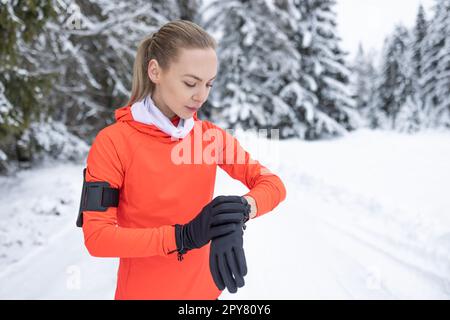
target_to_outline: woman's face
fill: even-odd
[[[152,59],[149,64],[148,69],[148,75],[155,84],[155,89],[152,98],[156,105],[167,117],[171,118],[177,115],[183,119],[188,119],[199,109],[207,99],[214,79],[217,73],[217,58],[215,50],[211,49],[181,49],[179,56],[178,61],[172,61],[168,70],[164,72],[159,66],[156,60]]]

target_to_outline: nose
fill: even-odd
[[[192,99],[198,103],[202,103],[207,99],[208,95],[208,89],[206,88],[200,88],[194,95]]]

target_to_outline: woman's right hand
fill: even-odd
[[[201,248],[211,240],[234,232],[241,228],[243,223],[248,220],[250,206],[245,198],[240,196],[218,196],[205,206],[197,216],[187,224],[175,226],[175,231],[178,254],[183,254],[190,249]]]

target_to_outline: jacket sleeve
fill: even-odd
[[[256,203],[257,211],[256,218],[273,210],[276,206],[286,198],[286,189],[280,178],[256,160],[252,159],[249,153],[243,149],[237,139],[232,136],[228,131],[215,127],[222,132],[222,153],[219,158],[219,166],[228,173],[231,177],[240,181],[251,190],[243,196],[248,195],[254,198]]]
[[[83,229],[85,245],[91,255],[98,257],[120,257],[125,258],[155,256],[155,255],[166,256],[172,251],[176,249],[175,234],[174,227],[168,225],[152,228],[128,228],[117,226],[117,207],[109,207],[106,212],[94,211],[83,211]],[[105,181],[109,183],[112,188],[122,188],[124,176],[124,168],[113,142],[104,129],[97,135],[89,152],[87,160],[86,182],[99,181]]]

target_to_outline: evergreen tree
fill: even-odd
[[[303,68],[308,74],[312,74],[318,87],[316,93],[318,99],[318,103],[315,109],[315,125],[309,129],[308,138],[320,137],[324,134],[341,134],[358,126],[359,120],[355,107],[355,101],[352,99],[349,85],[350,77],[350,71],[345,62],[345,53],[340,49],[339,44],[340,39],[337,34],[336,21],[336,16],[334,9],[336,2],[335,0],[305,0],[300,2],[302,5],[307,28],[310,33],[311,42],[303,56]]]
[[[385,117],[390,121],[390,128],[395,129],[397,124],[396,121],[401,108],[406,101],[412,94],[412,89],[410,73],[410,68],[408,56],[408,49],[410,45],[410,36],[408,30],[404,27],[398,24],[392,36],[386,41],[383,59],[380,84],[378,88],[379,99],[377,101],[379,110],[383,112]],[[387,124],[380,124],[383,126],[389,125]]]
[[[366,54],[361,44],[360,44],[354,61],[352,67],[352,87],[353,97],[356,103],[356,107],[364,122],[364,126],[373,127],[376,125],[371,122],[372,118],[371,114],[373,105],[373,100],[376,92],[377,74],[374,64],[374,53]]]
[[[287,79],[292,78],[299,70],[299,54],[292,46],[287,36],[280,30],[275,17],[277,8],[269,1],[257,0],[253,1],[235,1],[231,2],[213,1],[202,13],[208,17],[205,21],[205,27],[212,32],[222,35],[218,41],[219,73],[215,86],[221,89],[211,91],[211,98],[214,109],[211,115],[213,120],[225,127],[258,128],[272,128],[276,126],[281,126],[281,135],[290,134],[284,131],[284,124],[291,126],[295,118],[295,114],[291,108],[274,95],[281,90]]]
[[[43,98],[50,86],[53,73],[42,62],[41,56],[39,51],[43,43],[43,29],[48,20],[55,16],[51,0],[31,0],[15,1],[7,0],[0,3],[0,123],[0,172],[8,168],[8,160],[29,158],[29,155],[25,155],[17,142],[23,132],[30,126],[31,122],[38,120],[48,109]]]
[[[285,76],[281,75],[282,85],[278,91],[274,92],[274,102],[284,108],[277,107],[280,109],[292,109],[291,117],[285,121],[282,137],[297,136],[295,137],[307,138],[310,131],[315,126],[316,112],[318,101],[317,92],[318,86],[313,73],[309,70],[304,62],[307,51],[311,43],[311,34],[308,29],[309,26],[304,16],[305,11],[301,1],[291,0],[281,1],[275,1],[277,9],[277,19],[280,25],[280,32],[283,32],[288,38],[300,58],[294,61],[295,69],[291,69],[292,72],[286,74]]]
[[[239,126],[246,128],[267,128],[276,127],[281,129],[281,137],[295,136],[310,139],[333,134],[344,133],[349,129],[356,127],[358,118],[349,90],[349,71],[344,62],[344,54],[339,48],[339,39],[336,35],[336,17],[332,11],[335,1],[315,0],[301,1],[289,0],[261,1],[235,1],[231,3],[216,1],[212,2],[206,11],[207,18],[205,25],[212,30],[222,35],[219,42],[219,56],[221,60],[219,78],[215,81],[221,90],[212,92],[214,104],[218,109],[213,116],[224,125]]]
[[[450,36],[450,3],[445,0],[435,0],[434,13],[429,26],[429,31],[425,39],[424,50],[424,62],[422,80],[425,100],[433,109],[434,118],[436,126],[445,126],[450,127]]]
[[[422,77],[423,71],[423,60],[424,40],[427,34],[427,22],[424,9],[422,5],[420,5],[418,11],[416,22],[413,33],[413,61],[414,75],[413,84],[415,91],[421,91],[421,86],[419,82]]]
[[[409,132],[414,132],[428,126],[429,121],[426,120],[431,116],[423,95],[423,89],[422,80],[424,60],[423,59],[424,41],[427,34],[427,23],[424,10],[422,5],[420,5],[418,11],[415,26],[413,30],[411,47],[409,56],[404,57],[409,61],[412,69],[411,69],[408,76],[411,80],[412,91],[406,102],[401,108],[399,116],[399,123],[398,130]]]

